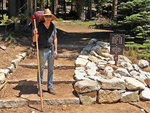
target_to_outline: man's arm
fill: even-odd
[[[54,53],[54,57],[57,57],[57,35],[55,33],[54,38],[54,45],[55,49]]]

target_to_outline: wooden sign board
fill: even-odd
[[[123,34],[117,34],[114,33],[110,34],[110,54],[121,55],[123,55],[123,51],[125,40],[125,35]]]

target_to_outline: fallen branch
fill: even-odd
[[[150,112],[147,111],[146,109],[139,105],[131,102],[129,102],[129,104],[137,107],[144,110],[146,112],[144,113],[150,113]]]

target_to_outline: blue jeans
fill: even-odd
[[[54,60],[54,52],[51,51],[53,50],[47,49],[40,49],[39,52],[39,57],[40,69],[41,73],[40,71],[41,83],[41,89],[43,89],[43,73],[46,61],[48,60],[48,71],[47,84],[47,88],[51,88],[53,83],[53,74]],[[38,85],[38,89],[40,89],[39,82],[39,76],[37,71],[37,77]]]

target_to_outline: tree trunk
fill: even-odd
[[[75,0],[72,0],[71,7],[71,12],[76,10],[75,9],[76,4]]]
[[[113,0],[113,19],[116,20],[116,17],[115,17],[117,14],[117,8],[118,0]]]
[[[38,10],[44,10],[44,0],[40,0],[40,7],[39,5],[40,9]]]
[[[16,4],[17,6],[17,1],[15,0],[8,0],[8,15],[10,19],[13,15],[14,17],[17,16],[17,8]]]
[[[92,1],[90,0],[88,2],[88,19],[91,19],[92,15]]]
[[[57,14],[58,6],[58,0],[54,0],[54,14],[56,15]]]

